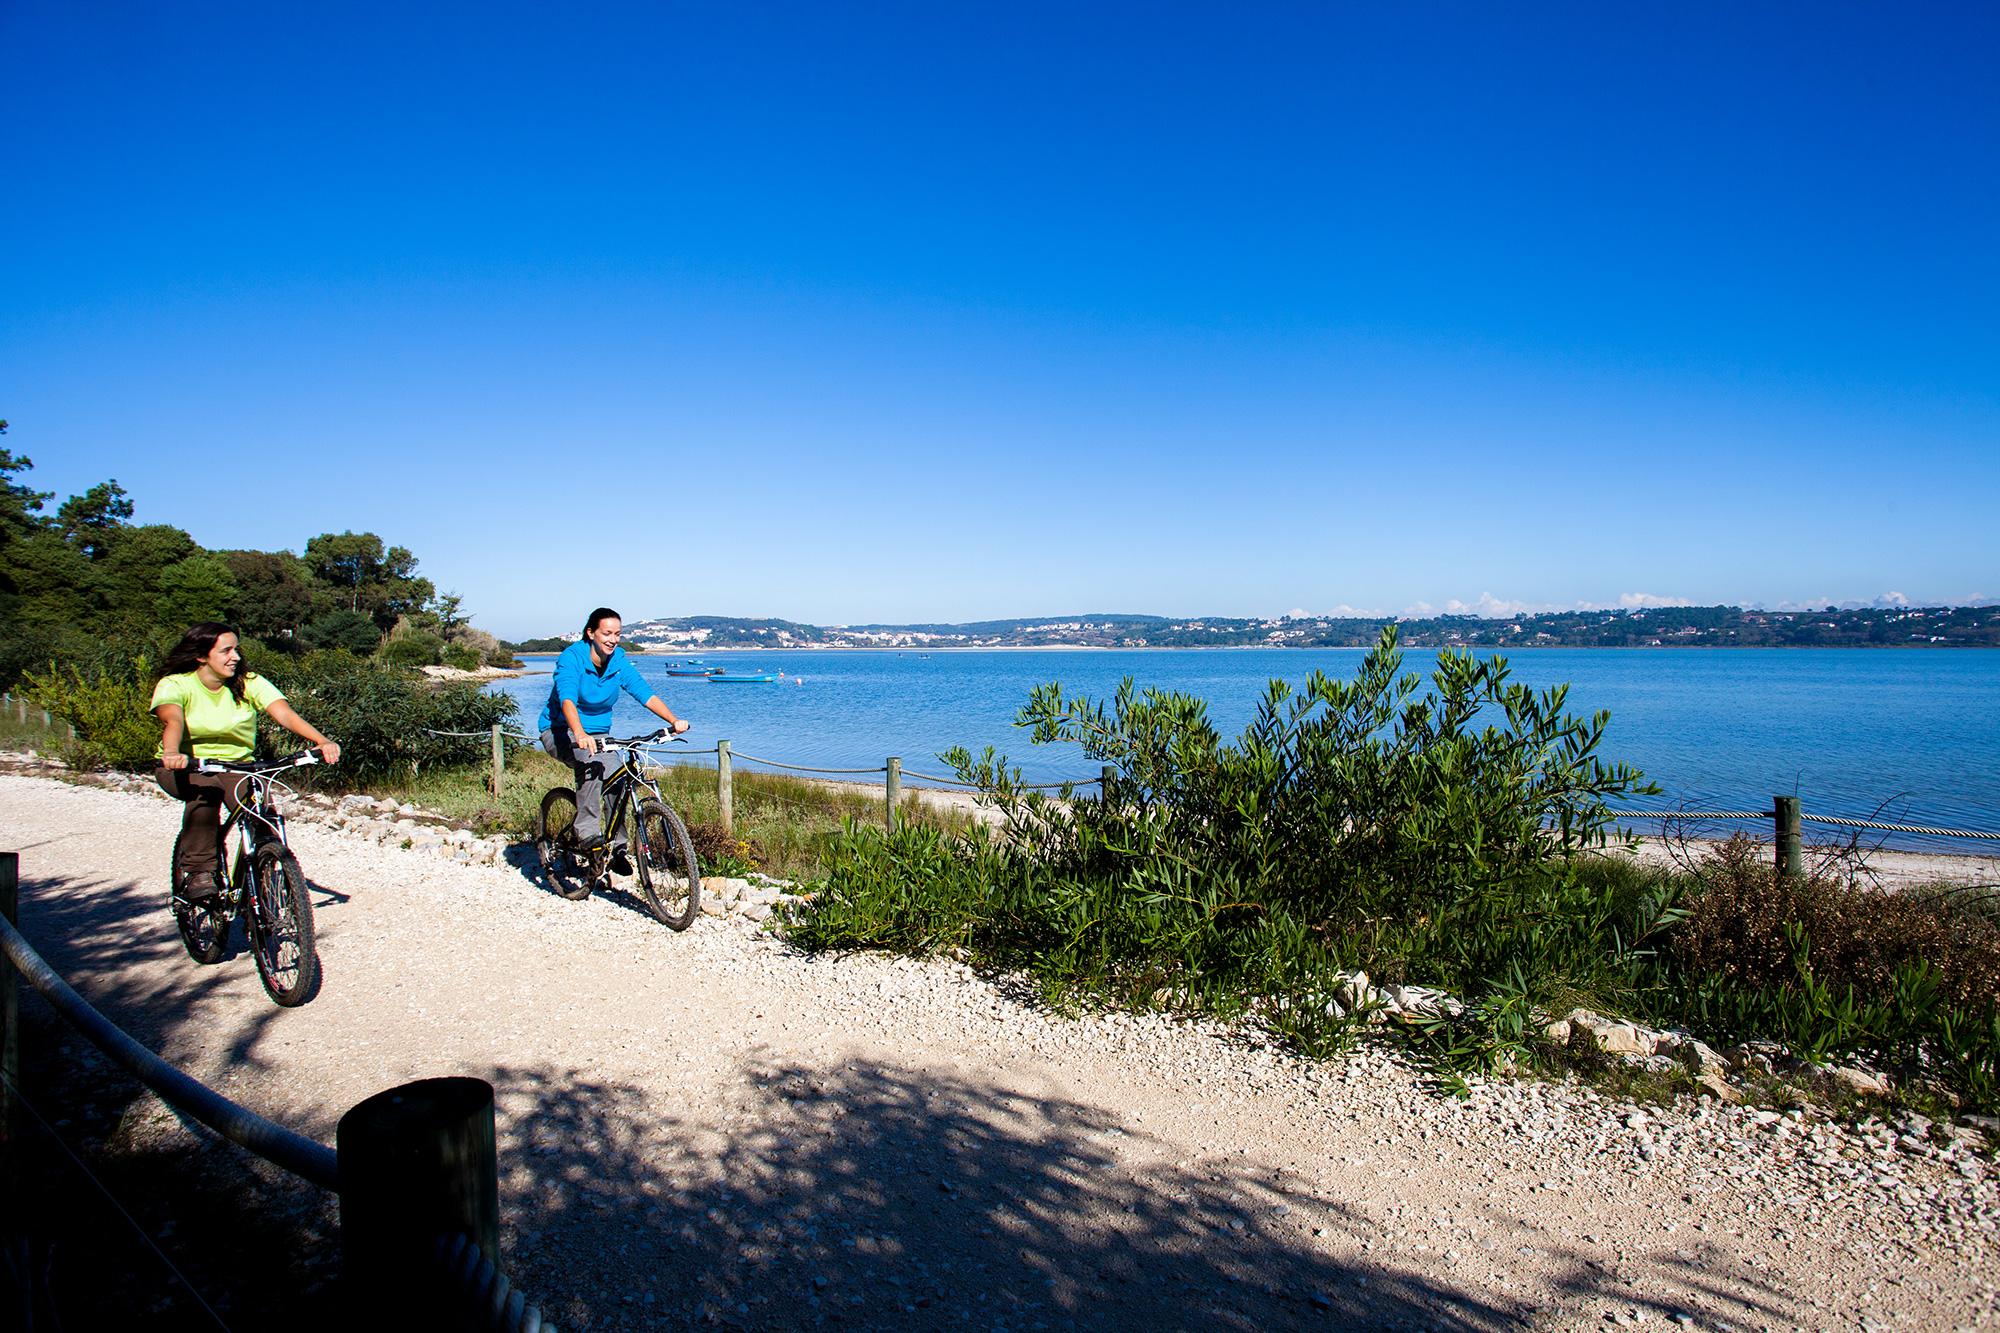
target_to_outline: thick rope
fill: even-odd
[[[1846,819],[1834,817],[1810,815],[1801,815],[1802,821],[1851,828],[1934,836],[2000,840],[2000,832],[1974,831],[1872,821]]]
[[[338,1175],[335,1150],[279,1125],[235,1103],[171,1065],[133,1039],[82,998],[45,962],[13,925],[0,918],[0,948],[24,977],[65,1018],[122,1068],[169,1103],[254,1154],[322,1188],[338,1192]]]
[[[527,1305],[524,1297],[470,1236],[462,1233],[438,1237],[433,1253],[434,1260],[465,1297],[465,1306],[476,1327],[499,1333],[556,1333],[556,1324],[545,1320],[538,1307]]]
[[[843,775],[881,774],[887,772],[886,766],[870,768],[819,768],[794,765],[750,755],[741,751],[732,750],[732,757],[741,760],[796,772],[820,774]]]
[[[1101,776],[1060,782],[1031,784],[1027,783],[1010,784],[1014,790],[1057,790],[1067,787],[1080,787],[1101,783]],[[977,789],[982,785],[978,783],[919,772],[905,768],[902,775],[924,781],[935,782],[957,787]]]

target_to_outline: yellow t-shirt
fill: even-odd
[[[212,691],[203,684],[196,671],[163,677],[154,690],[150,707],[155,710],[165,703],[181,707],[186,725],[182,750],[202,759],[242,762],[254,757],[255,715],[285,696],[265,678],[255,673],[246,674],[243,700],[238,701],[226,686]]]

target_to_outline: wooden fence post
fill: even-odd
[[[1113,796],[1115,780],[1115,772],[1112,765],[1103,765],[1100,771],[1100,801],[1106,804],[1110,803]]]
[[[1776,870],[1781,877],[1795,879],[1803,876],[1802,832],[1799,797],[1782,795],[1774,797],[1775,851]]]
[[[885,786],[886,808],[886,830],[892,834],[897,830],[900,798],[901,760],[899,756],[890,756],[886,762],[886,781]]]
[[[730,742],[726,740],[718,740],[716,748],[717,760],[717,790],[720,826],[724,835],[733,837],[733,775]]]
[[[15,1090],[19,1076],[18,980],[12,961],[0,954],[0,1076],[0,1142],[4,1147],[10,1212],[19,1208],[19,1192],[14,1187],[16,1124]],[[18,852],[0,852],[0,912],[10,924],[18,927]]]
[[[491,791],[496,798],[502,794],[504,776],[505,755],[502,729],[497,723],[490,726],[491,756]]]
[[[438,1236],[467,1233],[499,1268],[497,1164],[492,1086],[480,1078],[448,1077],[421,1080],[379,1093],[354,1106],[340,1120],[336,1130],[343,1279],[352,1308],[361,1309],[387,1292],[412,1292],[420,1303],[415,1312],[426,1324],[443,1314],[445,1326],[455,1326],[454,1297],[432,1255]]]

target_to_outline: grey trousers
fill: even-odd
[[[575,747],[566,728],[542,731],[540,741],[545,752],[562,761],[571,764],[575,777],[577,813],[574,831],[578,839],[589,840],[603,833],[603,787],[605,779],[620,761],[600,751],[594,754],[584,754]]]

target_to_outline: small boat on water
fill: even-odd
[[[707,673],[707,679],[713,683],[774,683],[777,678],[776,674],[751,672],[730,672],[717,669]]]
[[[694,665],[681,667],[668,667],[666,674],[671,676],[694,677],[712,676],[720,673],[722,669]]]

